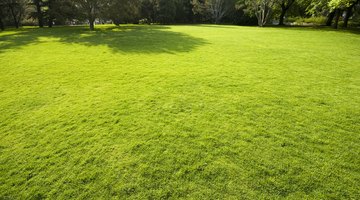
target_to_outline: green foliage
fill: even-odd
[[[140,13],[139,14],[141,4],[140,0],[111,0],[108,5],[108,9],[105,9],[103,16],[105,16],[110,19],[114,22],[114,24],[118,25],[121,23],[125,23],[134,22],[138,21]]]
[[[88,21],[90,28],[90,30],[94,30],[94,24],[96,19],[102,15],[100,14],[107,12],[109,9],[109,5],[110,0],[75,0],[75,5],[78,10],[79,16],[82,17]]]
[[[192,10],[192,5],[190,0],[175,0],[176,8],[176,12],[175,21],[181,23],[190,23],[194,22],[194,14]]]
[[[0,15],[2,27],[1,29],[3,29],[5,23],[11,24],[16,27],[19,28],[21,25],[21,21],[25,18],[25,14],[27,7],[27,1],[25,0],[2,0],[0,3]]]
[[[194,26],[100,26],[92,33],[85,27],[56,27],[52,29],[40,29],[30,28],[0,32],[0,153],[0,199],[359,199],[360,161],[360,106],[360,44],[359,33],[326,29],[304,28],[267,28],[205,25]]]
[[[174,23],[176,12],[176,7],[175,0],[158,0],[157,5],[157,9],[158,11],[157,16],[158,22],[162,23],[163,24],[167,24]]]
[[[142,0],[141,3],[141,8],[140,13],[141,11],[141,17],[143,20],[151,23],[156,21],[157,5],[157,1],[155,0]]]
[[[142,0],[141,7],[140,11],[141,15],[142,22],[168,24],[177,22],[180,23],[187,23],[192,22],[193,16],[190,2],[186,0]]]
[[[271,17],[273,10],[274,9],[277,2],[277,0],[239,0],[238,2],[244,10],[247,13],[251,16],[256,16],[258,20],[258,24],[259,26],[263,26],[267,24]]]
[[[198,19],[199,17],[202,22],[209,22],[211,19],[211,14],[209,10],[209,2],[211,1],[199,0],[191,0],[192,7],[193,7],[192,9],[195,15],[198,15]]]
[[[78,17],[76,13],[77,9],[76,4],[74,4],[72,0],[48,0],[44,3],[43,7],[45,8],[45,14],[44,12],[45,17],[48,21],[48,23],[54,23],[57,25],[63,25],[68,21],[69,21]]]
[[[329,4],[328,2],[329,7],[333,9],[340,8],[344,8],[348,7],[352,4],[358,0],[329,0]]]
[[[310,1],[310,3],[307,9],[308,13],[314,16],[317,15],[323,15],[323,14],[328,12],[329,10],[329,0],[312,0],[314,1]]]
[[[217,24],[221,22],[223,18],[227,17],[235,12],[235,0],[191,0],[191,4],[193,5],[193,12],[196,14],[200,15],[202,19],[202,21],[210,21]]]
[[[321,25],[325,24],[326,20],[326,18],[324,17],[311,17],[305,18],[299,17],[295,17],[293,18],[291,17],[287,19],[288,22],[292,22],[297,24],[300,25],[310,24]]]
[[[95,23],[113,23],[117,25],[121,23],[138,23],[140,20],[149,24],[154,23],[168,24],[175,23],[213,23],[217,24],[224,23],[230,23],[242,25],[246,25],[253,24],[254,18],[257,18],[257,22],[259,26],[263,26],[269,22],[279,21],[279,25],[284,25],[284,20],[288,17],[319,17],[328,16],[327,25],[332,23],[336,11],[336,25],[340,19],[344,21],[344,27],[351,20],[356,19],[356,5],[359,5],[360,0],[250,0],[1,0],[9,3],[0,3],[0,25],[2,29],[6,23],[20,26],[21,22],[31,26],[36,21],[40,27],[56,25],[73,24],[90,24],[90,28],[94,29]],[[16,5],[15,10],[16,17],[14,18],[14,13],[9,11],[9,5]],[[342,13],[345,17],[341,18]]]

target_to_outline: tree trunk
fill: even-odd
[[[52,15],[53,11],[52,10],[52,3],[54,3],[50,0],[48,0],[48,10],[49,14],[48,19],[48,27],[51,28],[53,27],[53,23],[54,17]]]
[[[329,13],[327,17],[326,26],[331,26],[332,24],[332,22],[335,16],[335,11],[334,11],[330,13]]]
[[[216,17],[215,22],[215,24],[220,24],[220,18],[218,17]]]
[[[94,21],[96,20],[91,19],[90,21],[89,19],[90,30],[93,31],[94,29]]]
[[[51,28],[53,27],[53,21],[52,17],[49,17],[48,22],[48,27]]]
[[[284,25],[284,20],[286,13],[293,4],[296,1],[294,0],[283,0],[281,4],[280,3],[281,8],[281,12],[279,20],[279,25]]]
[[[285,7],[282,7],[282,9],[279,20],[279,25],[284,25],[284,19],[287,9],[286,11]]]
[[[3,22],[1,18],[0,19],[0,30],[5,30],[5,27]]]
[[[352,11],[356,4],[359,3],[360,0],[358,0],[355,2],[346,9],[346,13],[344,19],[344,23],[343,27],[346,28],[347,28],[349,19],[352,15]]]
[[[336,9],[335,16],[335,21],[333,27],[333,28],[337,29],[338,27],[338,23],[340,18],[341,12],[341,10],[340,9]]]
[[[11,12],[13,18],[14,24],[17,29],[19,28],[19,22],[18,22],[16,14],[14,10],[13,5],[9,5],[9,8]]]
[[[41,29],[44,25],[43,18],[42,10],[41,9],[40,0],[36,0],[38,1],[35,1],[36,10],[37,12],[38,24]]]
[[[352,7],[350,8],[351,7],[347,8],[346,13],[344,18],[344,22],[343,27],[346,28],[347,28],[349,19],[351,17],[352,13]]]
[[[0,6],[0,30],[5,30],[5,26],[1,17],[3,16],[3,14]]]
[[[96,18],[95,11],[95,7],[94,5],[90,5],[90,7],[87,13],[88,17],[90,30],[93,31],[94,29],[94,23]]]

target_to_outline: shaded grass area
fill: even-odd
[[[352,32],[338,32],[325,29],[295,28],[266,28],[206,25],[202,26],[133,26],[119,27],[105,26],[92,33],[81,27],[66,27],[50,29],[25,29],[0,33],[0,130],[1,136],[0,153],[0,197],[5,198],[35,198],[86,199],[93,198],[168,199],[172,198],[197,199],[325,199],[358,199],[360,176],[360,65],[360,36]]]
[[[4,43],[1,50],[20,48],[25,45],[34,44],[40,44],[43,42],[48,42],[48,37],[52,37],[52,39],[60,43],[71,44],[80,44],[88,46],[94,46],[105,45],[113,50],[113,51],[131,53],[152,53],[154,54],[164,52],[172,53],[173,52],[187,52],[198,46],[205,43],[202,38],[195,38],[181,32],[163,31],[170,28],[161,26],[144,27],[128,26],[123,27],[104,27],[93,32],[87,30],[86,27],[74,27],[46,29],[37,29],[29,28],[18,31],[12,34],[4,35],[1,39]]]

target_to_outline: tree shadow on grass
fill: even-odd
[[[89,31],[84,27],[60,27],[49,29],[24,29],[13,34],[0,35],[0,53],[4,52],[4,51],[17,49],[32,44],[39,44],[54,39],[65,44],[79,44],[89,46],[107,46],[116,52],[135,53],[174,53],[189,52],[202,45],[206,44],[205,40],[201,38],[197,38],[184,33],[172,31],[170,27],[162,26],[123,26],[121,27],[110,26],[106,27],[101,27],[94,31]]]

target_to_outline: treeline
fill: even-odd
[[[263,26],[270,23],[272,24],[285,25],[287,21],[292,18],[302,18],[321,17],[326,19],[323,25],[332,26],[336,29],[341,21],[343,27],[347,27],[352,18],[354,22],[360,17],[360,0],[0,0],[0,27],[3,31],[6,26],[14,26],[17,28],[23,25],[37,25],[40,27],[57,25],[82,24],[87,23],[92,31],[96,23],[113,23],[117,25],[124,23],[155,23],[164,24],[187,23],[214,23],[218,24],[222,23],[244,25],[255,25]]]

